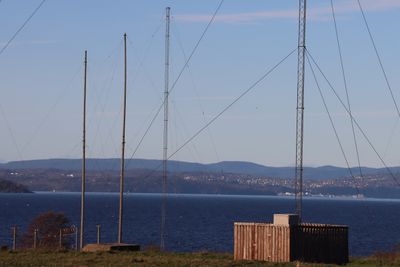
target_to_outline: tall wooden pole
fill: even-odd
[[[33,247],[35,250],[37,247],[37,237],[38,229],[34,229],[34,238],[33,242],[34,240]]]
[[[101,225],[96,225],[97,231],[97,244],[100,244],[100,239],[101,239],[100,235],[100,231]]]
[[[166,222],[167,188],[167,178],[168,172],[167,168],[168,154],[168,108],[169,86],[169,58],[170,20],[170,7],[166,7],[166,22],[165,45],[165,76],[164,105],[164,123],[163,146],[163,180],[162,184],[163,196],[161,212],[161,227],[160,246],[161,250],[165,250],[165,226]]]
[[[119,213],[118,236],[118,243],[122,243],[122,233],[123,213],[123,204],[124,182],[125,160],[124,154],[125,156],[125,137],[126,115],[126,104],[127,82],[127,47],[126,42],[127,36],[125,32],[124,37],[124,86],[123,109],[123,116],[122,139],[122,145],[121,160],[120,183],[120,188],[119,209]]]
[[[299,0],[299,15],[298,38],[298,69],[297,92],[297,105],[296,128],[296,155],[295,178],[295,188],[296,208],[296,212],[299,217],[299,223],[301,222],[302,214],[302,207],[303,185],[303,163],[304,121],[304,100],[305,66],[306,40],[306,0]]]
[[[81,202],[80,235],[80,249],[82,249],[84,245],[84,228],[85,206],[85,201],[86,167],[86,97],[87,75],[87,52],[85,49],[84,62],[84,79],[83,112],[83,128],[82,151],[82,163],[81,196]]]

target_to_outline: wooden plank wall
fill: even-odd
[[[261,223],[234,223],[234,260],[255,260],[275,262],[286,262],[298,260],[309,262],[339,263],[339,264],[348,262],[348,227],[341,226],[314,224],[304,224],[296,226],[284,226]]]
[[[277,262],[286,262],[290,261],[290,228],[287,226],[276,226],[271,224],[253,223],[235,223],[234,228],[234,260],[255,260]]]

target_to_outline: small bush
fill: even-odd
[[[69,221],[67,217],[62,213],[52,212],[54,211],[48,211],[37,216],[29,225],[25,234],[23,235],[21,245],[25,248],[32,248],[34,243],[34,233],[37,228],[37,248],[41,249],[50,250],[60,249],[59,243],[60,233],[60,229],[65,229],[69,227]],[[62,240],[62,248],[66,248],[70,246],[71,241],[70,238],[65,238],[65,236]]]

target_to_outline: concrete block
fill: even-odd
[[[109,244],[88,244],[81,250],[84,252],[101,252],[108,251],[106,252],[113,251],[138,251],[140,250],[140,246],[135,244],[113,243]]]
[[[273,224],[276,225],[285,225],[289,226],[293,225],[297,225],[298,223],[299,218],[297,214],[274,214],[273,220]]]

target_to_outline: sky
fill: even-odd
[[[194,134],[297,47],[298,0],[247,0],[224,0],[213,22],[194,51],[195,47],[221,0],[130,1],[126,0],[105,1],[47,0],[35,15],[0,56],[0,161],[7,161],[54,158],[81,158],[82,148],[83,56],[88,50],[87,157],[105,158],[120,157],[122,126],[121,118],[123,85],[123,34],[127,33],[128,89],[126,138],[127,142],[126,158],[162,159],[163,111],[157,118],[134,155],[133,153],[155,113],[162,103],[164,87],[165,29],[165,7],[171,7],[170,66],[170,85],[175,84],[170,94],[168,147],[170,156]],[[296,51],[184,148],[170,159],[207,163],[223,161],[248,161],[271,166],[293,166],[295,162],[295,136],[297,73],[297,54]],[[356,0],[333,0],[352,114],[364,133],[356,127],[355,133],[362,166],[380,167],[384,165],[363,135],[365,135],[388,167],[400,165],[398,154],[400,146],[400,125],[397,113]],[[306,66],[305,101],[304,164],[308,166],[334,165],[347,166],[337,141],[308,62]],[[395,99],[400,102],[399,50],[400,0],[360,0]],[[307,15],[307,48],[343,101],[347,103],[331,9],[330,0],[308,0]],[[318,81],[349,164],[354,167],[358,164],[349,116],[314,65]],[[42,0],[2,0],[0,4],[0,48],[2,48],[39,4]],[[186,67],[185,62],[194,50]]]

